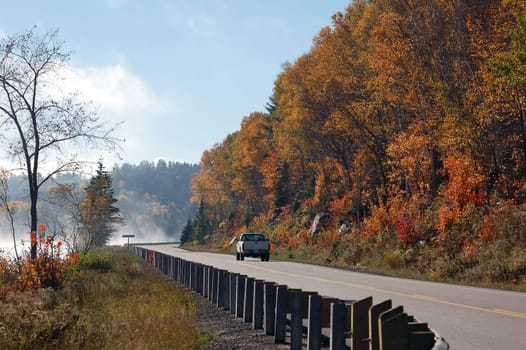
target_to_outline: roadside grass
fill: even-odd
[[[200,349],[211,341],[211,335],[198,329],[195,325],[197,309],[192,297],[173,281],[140,262],[137,257],[120,247],[108,247],[103,250],[91,252],[80,259],[79,268],[60,290],[40,289],[34,292],[9,295],[0,298],[0,349],[175,349]]]

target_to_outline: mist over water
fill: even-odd
[[[157,227],[151,224],[148,228],[142,228],[140,229],[131,225],[124,225],[126,226],[119,227],[118,231],[113,233],[109,243],[111,245],[126,245],[128,242],[128,238],[121,237],[124,235],[135,235],[135,237],[129,239],[130,244],[137,243],[150,243],[171,242],[178,241],[179,236],[175,237],[172,235],[168,236],[164,231]]]
[[[143,228],[141,229],[135,228],[130,225],[118,227],[118,231],[113,233],[108,244],[123,246],[128,243],[128,238],[121,237],[124,235],[135,235],[135,237],[129,239],[130,244],[139,243],[151,243],[172,242],[177,241],[180,237],[169,236],[162,230],[154,226],[149,226],[147,229]],[[0,256],[14,256],[15,254],[12,235],[6,222],[0,219]],[[25,252],[29,252],[30,244],[30,238],[27,226],[19,225],[16,229],[16,234],[17,250],[19,255],[23,256]]]
[[[6,255],[13,256],[15,255],[13,239],[12,235],[9,228],[4,223],[0,221],[0,256]],[[22,256],[22,252],[25,250],[29,250],[29,244],[30,238],[29,233],[25,234],[26,231],[29,231],[24,227],[20,227],[16,229],[16,236],[17,250],[19,255]],[[26,243],[22,244],[22,239]]]

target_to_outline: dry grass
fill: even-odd
[[[191,296],[183,290],[178,285],[139,263],[137,258],[122,249],[114,248],[110,251],[94,254],[106,256],[102,260],[111,263],[111,268],[105,272],[98,269],[92,269],[89,262],[84,266],[80,276],[73,277],[63,289],[55,291],[48,289],[29,294],[22,294],[6,297],[0,300],[0,349],[7,349],[198,349],[210,342],[210,335],[201,331],[195,326],[196,308]],[[101,262],[96,257],[93,261]]]

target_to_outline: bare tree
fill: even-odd
[[[88,145],[92,147],[105,147],[115,152],[119,141],[112,135],[117,125],[109,127],[100,120],[91,104],[81,100],[79,93],[68,94],[61,90],[58,83],[64,76],[71,53],[63,50],[63,42],[57,40],[58,30],[50,31],[39,37],[34,28],[26,32],[5,38],[0,41],[0,125],[1,131],[0,140],[9,156],[20,164],[27,175],[30,199],[31,258],[37,258],[36,233],[38,225],[37,208],[40,187],[54,175],[63,171],[77,171],[81,163],[73,152],[78,147]]]
[[[65,244],[69,253],[72,253],[86,250],[81,240],[82,226],[82,210],[81,205],[83,198],[83,191],[73,184],[60,184],[51,189],[51,198],[56,204],[65,207],[67,214],[67,222],[63,222],[60,224],[59,235]]]

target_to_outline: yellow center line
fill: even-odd
[[[413,299],[423,300],[435,303],[453,306],[461,308],[468,309],[513,317],[526,319],[526,313],[523,313],[514,311],[495,308],[487,308],[449,301],[435,297],[426,295],[403,293],[379,288],[372,286],[328,279],[295,273],[288,273],[259,266],[249,265],[253,268],[275,274],[279,274],[292,277],[308,279],[319,282],[328,283],[350,287],[358,289],[382,293],[406,297]]]

